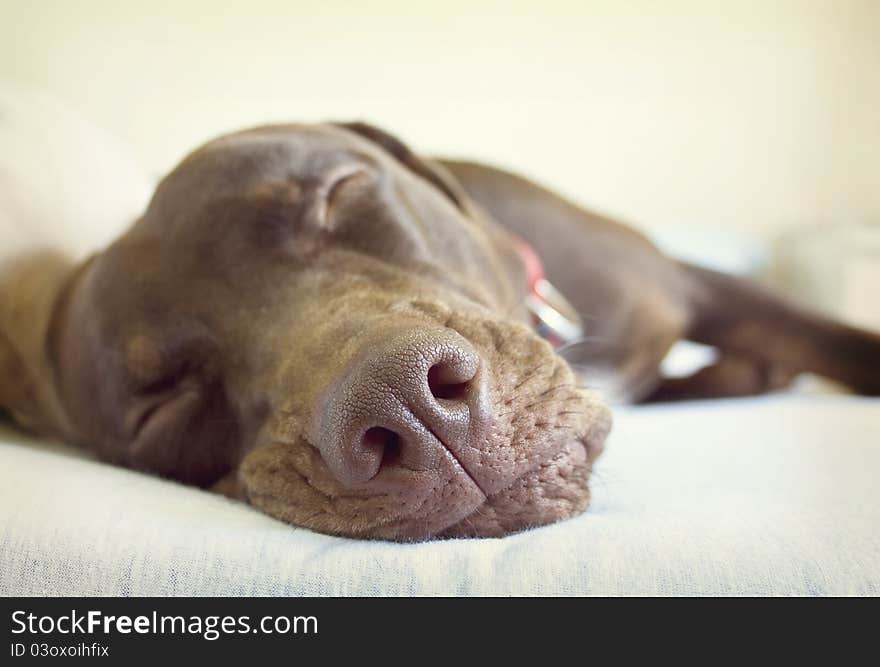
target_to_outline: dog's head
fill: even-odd
[[[396,139],[368,125],[269,126],[223,137],[194,152],[163,180],[143,217],[125,236],[78,271],[57,303],[49,344],[59,397],[75,435],[108,460],[206,487],[234,476],[239,494],[268,513],[294,524],[333,534],[393,539],[502,534],[568,517],[587,506],[589,470],[609,427],[608,411],[591,393],[579,387],[568,365],[532,330],[521,306],[529,280],[512,240],[479,212],[442,167],[417,157]]]

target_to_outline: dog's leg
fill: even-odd
[[[484,165],[444,160],[443,166],[457,178],[468,194],[502,226],[529,242],[544,260],[548,276],[586,318],[590,336],[602,341],[602,353],[621,368],[638,365],[643,376],[637,384],[646,388],[649,400],[746,395],[777,389],[799,373],[812,372],[841,382],[864,394],[880,394],[880,336],[845,325],[802,308],[746,280],[674,261],[660,253],[646,238],[622,224],[586,210],[524,178]],[[721,362],[688,378],[658,379],[656,371],[671,344],[683,338],[719,348]],[[645,395],[634,394],[631,400],[643,400]]]
[[[782,389],[789,385],[797,373],[779,366],[769,365],[749,357],[725,352],[718,361],[697,371],[689,376],[663,379],[659,385],[639,402],[655,402],[751,396]]]
[[[846,325],[800,307],[760,286],[738,278],[688,264],[681,265],[694,282],[691,322],[685,336],[693,341],[714,346],[723,354],[720,362],[688,378],[668,380],[657,389],[652,398],[690,398],[758,393],[779,388],[800,372],[814,373],[842,383],[862,394],[880,395],[880,335]]]

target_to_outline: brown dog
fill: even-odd
[[[880,337],[809,314],[743,281],[669,260],[635,231],[577,208],[526,180],[485,166],[419,159],[395,138],[368,125],[264,127],[219,138],[191,154],[160,184],[145,214],[124,237],[80,267],[58,258],[35,257],[6,272],[5,305],[0,314],[0,404],[32,427],[90,448],[106,460],[235,495],[290,523],[341,535],[395,539],[504,534],[577,514],[588,505],[588,476],[610,427],[609,411],[594,393],[580,385],[571,366],[605,367],[622,376],[632,400],[744,395],[776,388],[801,371],[820,373],[865,393],[880,394]],[[543,258],[548,275],[586,318],[586,338],[567,347],[566,360],[535,332],[525,303],[531,279],[512,231]],[[719,361],[687,379],[663,380],[658,366],[672,344],[683,337],[718,347]]]

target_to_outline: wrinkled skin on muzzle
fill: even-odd
[[[201,486],[222,488],[286,522],[324,532],[355,537],[410,540],[441,536],[496,536],[573,516],[588,506],[588,475],[609,428],[609,411],[588,391],[580,387],[568,365],[532,331],[521,303],[528,285],[522,263],[506,233],[479,212],[443,171],[376,131],[325,125],[263,128],[220,138],[192,154],[161,183],[147,211],[127,235],[81,269],[67,290],[53,329],[52,352],[62,399],[74,430],[69,435],[111,461]]]

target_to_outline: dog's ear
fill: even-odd
[[[9,415],[24,428],[43,434],[57,436],[67,433],[68,424],[58,399],[48,345],[53,315],[60,293],[73,271],[73,263],[56,253],[39,253],[19,258],[5,265],[0,273],[0,411]]]
[[[418,156],[398,138],[379,128],[365,122],[352,122],[332,123],[336,126],[343,128],[371,141],[381,147],[407,168],[433,185],[445,195],[461,210],[467,211],[467,197],[463,189],[451,173],[438,163]]]
[[[16,381],[22,378],[23,372],[21,360],[6,332],[0,331],[0,414],[7,414],[13,418],[15,406],[22,402],[22,386]]]

